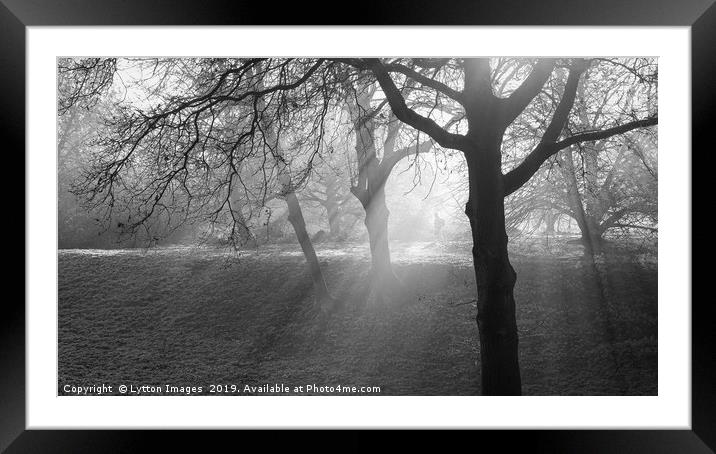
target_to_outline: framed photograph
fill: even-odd
[[[12,139],[8,150],[25,149],[25,300],[8,299],[4,321],[1,449],[9,451],[135,450],[143,438],[166,437],[149,429],[475,429],[504,444],[505,430],[517,431],[510,441],[552,452],[713,452],[716,446],[713,310],[704,300],[692,299],[692,147],[708,150],[706,117],[713,109],[715,7],[710,0],[681,3],[630,1],[474,4],[362,5],[351,17],[320,17],[314,12],[336,10],[331,4],[268,6],[244,3],[72,2],[42,5],[2,0],[4,135]]]

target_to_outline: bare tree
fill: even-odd
[[[102,140],[75,189],[90,208],[103,209],[105,219],[114,219],[120,214],[125,217],[118,223],[129,236],[145,230],[154,239],[158,230],[169,232],[189,222],[208,222],[212,231],[220,226],[234,246],[239,246],[251,236],[246,222],[270,200],[277,197],[286,200],[291,221],[307,260],[318,300],[330,299],[315,252],[306,231],[296,192],[308,179],[314,157],[322,152],[324,141],[323,119],[329,110],[330,88],[325,83],[331,70],[320,60],[210,59],[131,59],[126,61],[132,72],[141,72],[142,102],[121,105],[119,112],[106,120],[108,133]],[[86,65],[68,64],[68,70],[61,72],[62,85],[68,87],[61,96],[60,113],[71,103],[88,102],[110,86],[106,77],[92,76]],[[84,86],[85,78],[96,84],[91,91]],[[106,64],[97,61],[92,68],[106,68]]]
[[[375,59],[351,59],[344,62],[375,75],[393,111],[399,120],[427,134],[442,147],[459,150],[464,154],[468,168],[469,196],[465,211],[470,221],[473,240],[473,255],[478,297],[477,323],[479,328],[483,394],[496,395],[521,394],[521,381],[518,360],[518,340],[513,289],[517,276],[509,261],[505,223],[504,198],[525,184],[540,168],[545,161],[562,150],[578,143],[598,140],[657,123],[657,115],[633,119],[601,129],[563,135],[574,102],[580,78],[589,65],[590,61],[579,59],[558,62],[554,59],[542,59],[534,63],[528,76],[506,98],[494,95],[490,59],[464,59],[451,66],[446,64],[443,78],[439,73],[440,63],[436,63],[435,76],[428,77],[417,72],[404,62]],[[506,130],[540,92],[552,74],[557,63],[568,66],[568,76],[560,99],[537,144],[518,165],[506,173],[502,172],[502,142]],[[450,99],[463,107],[468,125],[464,133],[447,128],[423,111],[411,109],[396,85],[396,79],[410,78],[426,90],[432,90],[436,99]]]
[[[537,172],[530,181],[508,198],[507,220],[536,226],[544,222],[548,232],[558,216],[568,216],[575,220],[582,234],[581,241],[588,255],[602,252],[605,233],[629,230],[656,231],[656,131],[640,129],[590,142],[577,143],[549,160],[549,164]],[[569,134],[599,130],[635,115],[648,116],[650,110],[655,111],[656,77],[656,63],[649,59],[608,60],[598,59],[599,64],[586,70],[578,86],[573,112],[565,127]],[[507,131],[505,141],[512,150],[534,147],[540,135],[531,125],[538,121],[542,112],[556,108],[560,100],[552,95],[554,89],[564,84],[564,80],[554,79],[547,83],[554,86],[549,90],[544,90]],[[518,156],[510,158],[508,165],[522,158]]]
[[[329,229],[329,238],[338,241],[344,241],[348,233],[363,213],[363,210],[351,203],[354,199],[346,182],[348,178],[343,175],[341,169],[334,169],[328,165],[321,169],[314,169],[314,177],[300,193],[300,199],[309,203],[317,204],[325,211]]]
[[[656,151],[654,132],[637,130],[615,137],[607,137],[590,142],[574,144],[559,156],[558,162],[564,177],[561,181],[568,214],[577,222],[582,234],[582,241],[588,254],[598,254],[603,252],[604,236],[607,231],[626,228],[655,231],[657,207],[656,192],[657,178],[647,161]],[[656,89],[656,65],[643,59],[635,59],[627,63],[609,60],[585,72],[577,91],[575,115],[567,127],[574,132],[598,130],[614,120],[614,116],[631,115],[642,106],[653,106]],[[647,152],[643,145],[652,142]]]
[[[402,123],[390,112],[386,113],[382,111],[387,103],[386,99],[373,106],[373,99],[377,91],[377,87],[372,79],[362,78],[353,81],[345,98],[354,132],[357,173],[353,179],[350,190],[365,210],[365,224],[368,232],[372,263],[371,272],[373,285],[377,298],[381,301],[386,295],[399,294],[402,284],[395,274],[391,265],[388,229],[389,211],[386,204],[385,185],[392,171],[399,161],[412,154],[426,153],[432,149],[434,143],[430,140],[398,148]],[[381,126],[379,119],[383,119],[383,130],[382,140],[378,133]]]
[[[322,307],[331,307],[334,303],[328,291],[316,253],[308,233],[299,200],[296,194],[296,189],[303,184],[312,165],[313,157],[309,157],[304,177],[299,183],[295,182],[280,139],[280,133],[289,133],[290,138],[286,141],[293,147],[304,147],[303,131],[291,131],[292,125],[299,124],[308,118],[303,117],[303,110],[298,110],[298,104],[295,99],[287,100],[295,109],[281,111],[281,103],[272,116],[267,115],[266,101],[265,97],[257,97],[254,102],[255,109],[262,111],[260,125],[265,142],[269,150],[277,170],[280,185],[279,194],[286,202],[288,210],[288,219],[293,227],[307,262],[313,283],[314,289]],[[256,87],[260,90],[265,90],[264,78],[259,78],[256,83]],[[308,104],[303,107],[309,111],[308,121],[315,113],[312,105]],[[324,115],[328,108],[328,99],[323,96],[323,111],[320,115]],[[315,128],[305,137],[313,137],[316,133]],[[320,137],[324,134],[319,132]]]

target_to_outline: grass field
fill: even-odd
[[[379,305],[365,294],[370,261],[366,245],[316,244],[328,286],[344,308],[325,317],[312,310],[312,290],[303,257],[297,245],[270,246],[236,255],[215,249],[175,248],[144,250],[63,250],[59,252],[59,394],[65,394],[64,385],[94,385],[101,384],[201,386],[206,394],[211,384],[260,386],[265,384],[379,386],[381,395],[479,395],[479,351],[474,302],[475,288],[469,243],[392,243],[394,268],[408,290],[402,300]],[[611,257],[595,265],[580,258],[576,249],[551,256],[533,254],[529,246],[512,250],[512,262],[518,274],[516,290],[523,392],[529,395],[657,395],[657,274],[655,262],[632,255]]]

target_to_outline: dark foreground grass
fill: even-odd
[[[59,251],[59,394],[71,394],[65,386],[111,385],[115,395],[120,384],[139,386],[201,386],[201,394],[209,394],[212,385],[236,386],[239,395],[247,394],[245,386],[280,385],[289,386],[379,386],[381,395],[479,395],[479,346],[475,321],[474,282],[469,245],[394,244],[395,271],[403,279],[406,291],[402,298],[379,305],[371,296],[366,297],[369,260],[365,246],[321,245],[319,254],[329,287],[344,307],[327,316],[313,311],[310,281],[299,248],[289,245],[271,247],[236,258],[222,252],[196,249],[165,249],[146,251]],[[657,267],[625,257],[613,257],[595,265],[576,256],[541,257],[513,254],[513,263],[519,276],[516,291],[523,390],[528,395],[657,395]]]

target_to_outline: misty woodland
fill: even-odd
[[[657,111],[658,65],[653,58],[58,58],[57,109],[59,280],[59,394],[245,395],[250,394],[431,395],[657,395]]]

